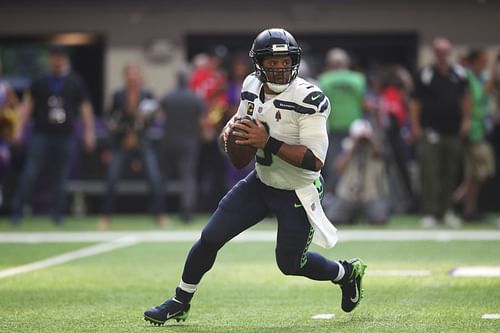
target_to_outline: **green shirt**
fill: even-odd
[[[471,96],[472,105],[471,122],[469,133],[469,137],[471,141],[482,141],[486,135],[485,120],[487,115],[488,109],[488,97],[485,90],[484,86],[484,82],[483,78],[468,70],[467,76],[468,74],[469,85]]]
[[[332,107],[332,111],[329,117],[329,129],[347,131],[353,121],[362,117],[363,109],[363,102],[366,86],[366,81],[365,76],[361,73],[345,69],[326,72],[318,76],[318,84],[330,101]]]

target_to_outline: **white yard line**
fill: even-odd
[[[84,231],[80,232],[24,232],[0,233],[0,243],[63,243],[86,242],[100,242],[111,241],[119,238],[128,237],[134,237],[138,242],[149,241],[153,242],[166,241],[191,241],[195,240],[199,237],[200,231],[118,231],[114,232],[108,231],[99,231],[91,232]]]
[[[0,279],[22,273],[28,272],[111,251],[143,242],[173,242],[194,241],[199,238],[200,231],[131,231],[101,232],[10,232],[0,233],[0,243],[63,243],[86,242],[106,242],[66,253],[32,263],[0,271]],[[339,241],[419,241],[423,240],[434,241],[473,240],[500,240],[500,231],[492,230],[463,230],[458,231],[452,230],[389,230],[385,231],[377,230],[351,230],[347,231],[339,231]],[[266,242],[276,240],[276,231],[254,231],[250,230],[239,235],[232,241],[237,242],[261,241]],[[423,270],[387,270],[385,271],[367,271],[370,276],[427,276],[433,274],[429,271]],[[472,274],[485,274],[489,276],[500,276],[500,268],[496,267],[485,271],[478,271],[477,268],[472,268]],[[461,275],[459,270],[455,269],[450,275]]]
[[[400,277],[419,276],[417,277],[427,276],[431,276],[432,272],[429,270],[376,270],[372,271],[367,269],[366,273],[367,275],[372,276]]]
[[[452,276],[463,277],[500,277],[500,266],[466,266],[462,267],[458,267],[451,270],[449,274]]]
[[[318,314],[311,317],[311,319],[312,319],[319,320],[317,319],[323,320],[327,320],[331,319],[335,317],[335,314]]]
[[[0,233],[0,243],[31,243],[102,242],[124,237],[134,237],[140,242],[173,242],[196,241],[199,237],[201,231],[97,231],[95,232],[6,232]],[[432,241],[453,241],[457,240],[466,241],[486,241],[490,240],[495,241],[500,240],[500,231],[496,230],[383,230],[349,230],[345,231],[339,230],[339,241],[421,241],[425,240]],[[258,241],[275,241],[276,237],[276,231],[272,230],[268,231],[256,231],[250,230],[242,233],[233,240],[237,242]]]
[[[500,319],[500,314],[483,314],[481,318],[484,319]]]
[[[500,230],[420,230],[361,230],[339,231],[339,240],[344,241],[421,241],[425,240],[434,241],[447,241],[462,240],[466,241],[489,240],[500,240]]]
[[[49,267],[69,262],[78,259],[92,256],[111,251],[121,248],[130,246],[138,243],[137,239],[133,237],[122,237],[108,242],[95,245],[74,251],[69,252],[59,255],[28,264],[2,270],[0,270],[0,279],[8,277]]]

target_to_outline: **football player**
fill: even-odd
[[[221,135],[223,144],[232,128],[238,128],[239,144],[250,145],[257,148],[255,170],[232,188],[220,202],[218,207],[203,230],[200,238],[191,249],[186,260],[181,280],[174,296],[160,305],[145,311],[144,319],[159,326],[169,319],[186,320],[190,307],[190,302],[203,276],[214,264],[218,250],[234,237],[259,222],[271,213],[276,214],[278,226],[276,253],[277,265],[284,274],[302,276],[315,280],[330,281],[340,286],[342,293],[341,309],[351,312],[359,303],[363,295],[362,280],[366,266],[361,259],[333,261],[308,250],[311,241],[330,249],[337,241],[336,230],[324,215],[320,202],[323,186],[320,174],[328,146],[326,123],[330,110],[330,100],[314,85],[297,77],[301,58],[301,50],[294,37],[287,30],[274,28],[263,31],[256,38],[249,54],[253,62],[255,71],[246,78],[243,84],[238,112],[226,125]],[[253,118],[236,121],[247,116]]]

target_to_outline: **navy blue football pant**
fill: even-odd
[[[256,172],[252,171],[249,175],[232,188],[221,201],[217,209],[203,230],[200,238],[191,249],[186,261],[182,277],[183,282],[190,284],[198,284],[203,276],[214,264],[218,250],[226,243],[241,232],[258,223],[272,212],[277,216],[278,224],[276,251],[276,259],[278,267],[284,274],[304,276],[316,280],[332,280],[337,277],[339,268],[338,263],[328,260],[319,254],[306,251],[313,237],[313,231],[303,207],[296,208],[293,206],[300,203],[294,191],[281,190],[270,187],[262,183],[256,176]]]

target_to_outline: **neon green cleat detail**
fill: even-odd
[[[167,320],[175,319],[177,322],[182,321],[184,322],[188,317],[189,312],[190,308],[190,304],[186,305],[180,302],[174,297],[159,305],[144,312],[144,320],[148,321],[155,325],[163,325]]]
[[[340,287],[342,291],[342,298],[341,307],[343,311],[347,312],[351,312],[359,304],[361,300],[364,296],[364,290],[362,287],[362,280],[364,276],[367,266],[361,259],[357,258],[346,261],[341,261],[341,263],[344,267],[346,272],[350,272],[348,280],[344,282],[339,283]]]

